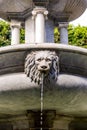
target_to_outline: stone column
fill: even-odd
[[[58,28],[59,26],[60,38],[60,42],[61,44],[65,44],[68,45],[68,29],[67,31],[68,23],[66,22],[61,22],[60,24],[59,22]]]
[[[54,22],[53,21],[48,19],[46,22],[45,28],[46,32],[45,36],[46,34],[46,37],[45,42],[52,43],[54,43]]]
[[[31,18],[33,17],[29,17],[25,22],[25,43],[34,43],[35,41],[35,30],[34,23],[34,19]]]
[[[48,12],[45,8],[41,7],[36,7],[32,12],[33,17],[35,21],[35,42],[38,43],[44,43],[45,41],[45,19],[48,13]]]
[[[11,29],[11,45],[15,45],[20,44],[20,33],[21,23],[20,22],[15,20],[11,20],[11,25],[10,23]]]

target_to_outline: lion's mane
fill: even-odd
[[[25,62],[25,75],[26,73],[27,77],[30,77],[31,81],[35,81],[33,82],[40,84],[41,80],[41,75],[42,75],[40,71],[38,71],[37,66],[35,64],[35,55],[39,52],[37,51],[33,52],[31,52],[31,53],[27,55]],[[56,82],[58,77],[59,71],[59,64],[58,57],[54,51],[49,51],[49,57],[51,54],[52,58],[52,64],[49,71],[47,75],[44,76],[44,85],[47,86],[52,81]],[[43,52],[46,53],[46,52],[47,51]]]

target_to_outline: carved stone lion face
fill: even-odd
[[[41,51],[39,52],[35,55],[35,63],[37,67],[38,71],[44,72],[48,72],[49,71],[52,64],[53,56],[54,55],[49,55],[49,54],[48,50],[47,52]]]
[[[39,51],[31,52],[31,53],[27,55],[25,63],[25,73],[29,78],[30,76],[31,81],[37,82],[39,84],[41,80],[42,74],[43,73],[45,74],[44,81],[45,84],[47,84],[52,81],[52,80],[57,81],[57,79],[59,72],[59,59],[55,52],[54,51],[50,51],[44,50],[46,51]]]

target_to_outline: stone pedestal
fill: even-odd
[[[11,25],[10,23],[11,29],[11,45],[21,44],[20,43],[20,33],[21,23],[20,22],[15,20],[11,20]]]
[[[54,121],[54,129],[63,130],[69,130],[68,127],[68,122],[64,121],[66,122],[62,121]]]
[[[20,120],[15,120],[13,123],[13,129],[11,130],[29,130],[29,124],[28,120],[22,119],[18,119]]]
[[[57,114],[55,120],[54,118],[53,129],[64,130],[69,130],[69,125],[72,119],[71,119],[67,117],[59,116]]]
[[[68,44],[68,29],[67,31],[68,23],[66,22],[61,22],[60,24],[59,22],[58,28],[59,26],[60,38],[60,43],[63,44]]]

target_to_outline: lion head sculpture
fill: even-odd
[[[31,53],[27,55],[25,62],[25,73],[29,78],[30,76],[31,81],[35,81],[33,82],[40,84],[42,72],[44,75],[44,84],[46,85],[50,83],[52,81],[57,81],[57,79],[59,71],[59,59],[55,52],[53,51],[34,51],[36,52],[31,52]]]

